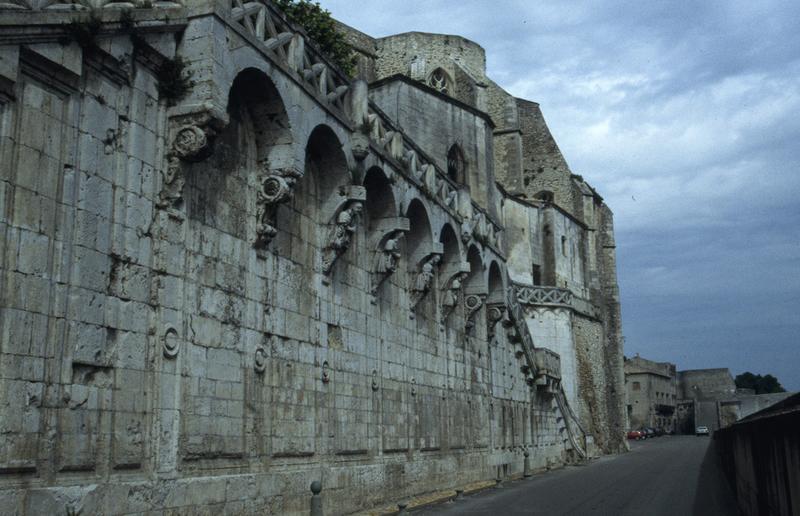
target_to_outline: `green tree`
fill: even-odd
[[[737,388],[742,388],[753,389],[756,394],[774,393],[785,392],[785,390],[779,382],[778,379],[770,374],[763,375],[757,375],[750,372],[745,372],[735,377],[735,383]]]
[[[328,10],[322,8],[319,3],[308,0],[275,0],[275,4],[284,12],[289,20],[303,27],[306,32],[317,44],[320,49],[340,68],[349,76],[353,76],[355,71],[356,57],[350,46],[346,41],[344,34],[336,29],[336,23]]]

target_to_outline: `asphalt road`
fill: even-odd
[[[506,483],[500,489],[490,489],[463,499],[432,507],[413,513],[429,515],[547,515],[629,515],[633,516],[736,515],[735,499],[719,468],[717,457],[710,438],[689,436],[665,436],[658,438],[632,443],[630,453],[598,459],[582,466],[571,466],[522,480]]]

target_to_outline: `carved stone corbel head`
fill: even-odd
[[[207,158],[213,151],[212,143],[215,136],[227,123],[221,116],[216,116],[207,111],[176,116],[170,119],[170,147],[166,154],[166,165],[162,173],[162,187],[159,193],[158,205],[163,208],[180,206],[183,200],[183,190],[185,183],[185,163],[199,162]]]

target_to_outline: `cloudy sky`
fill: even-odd
[[[321,0],[321,4],[344,22],[376,37],[413,30],[464,35],[485,47],[489,75],[512,94],[539,102],[551,129],[574,173],[582,174],[599,190],[615,213],[626,354],[674,362],[681,368],[729,367],[734,375],[744,371],[775,374],[787,389],[800,391],[800,29],[800,2],[794,0],[602,2],[447,0],[363,1]]]
[[[322,0],[322,5],[343,21],[376,37],[413,30],[464,35],[486,48],[489,75],[514,95],[537,101],[574,172],[585,176],[605,197],[616,217],[618,259],[626,353],[674,362],[681,368],[729,367],[734,375],[746,371],[775,374],[787,389],[800,391],[800,30],[800,2],[738,1],[571,2],[555,1],[422,0],[354,2],[350,0]]]

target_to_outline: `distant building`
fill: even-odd
[[[642,358],[638,356],[631,358],[625,358],[624,365],[628,420],[629,428],[654,427],[669,432],[676,430],[677,381],[675,364],[665,362],[656,362]]]
[[[681,371],[677,373],[678,386],[677,431],[681,433],[694,433],[696,426],[706,426],[712,431],[724,428],[745,417],[784,399],[792,394],[788,392],[783,393],[757,394],[751,389],[738,389],[728,368],[715,368]]]

